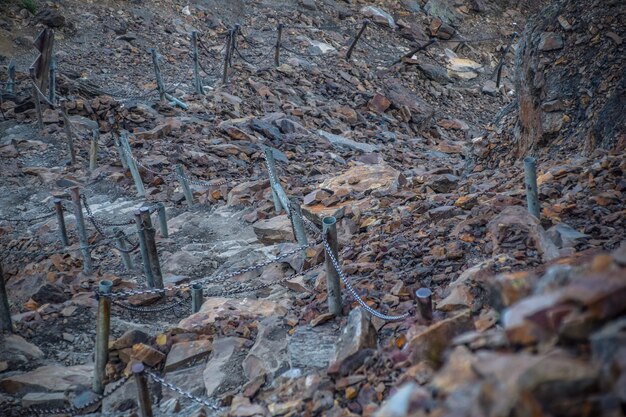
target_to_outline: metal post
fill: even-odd
[[[67,137],[68,145],[68,150],[70,154],[70,160],[72,165],[76,163],[76,154],[73,142],[73,137],[71,129],[71,123],[67,114],[66,109],[66,99],[60,99],[60,105],[63,121],[64,119],[64,129]]]
[[[524,157],[525,179],[525,184],[527,200],[528,212],[538,219],[540,219],[540,209],[539,204],[536,171],[536,159],[532,157]]]
[[[277,39],[275,47],[274,62],[275,67],[278,67],[280,64],[280,56],[281,40],[282,36],[283,24],[279,22],[277,30]]]
[[[417,303],[417,307],[420,314],[423,319],[430,322],[432,319],[432,291],[427,288],[423,287],[418,289],[415,293]]]
[[[93,130],[91,142],[90,152],[90,156],[89,169],[92,171],[96,169],[97,160],[98,144],[100,137],[100,135],[99,128],[97,128]]]
[[[146,278],[147,283],[150,288],[154,288],[154,279],[150,263],[150,259],[148,255],[148,251],[146,243],[146,237],[143,226],[142,221],[141,214],[140,210],[136,210],[134,213],[135,220],[137,228],[137,233],[140,246],[140,251],[143,263],[143,267]]]
[[[122,165],[123,169],[128,169],[128,166],[124,150],[123,148],[119,137],[114,135],[114,140],[115,146],[117,149]]]
[[[197,313],[200,309],[203,303],[203,288],[202,284],[198,283],[194,283],[196,284],[193,284],[191,289],[192,303],[192,311],[193,313]]]
[[[340,280],[339,275],[333,264],[332,260],[328,252],[325,250],[325,260],[327,280],[327,293],[329,312],[337,316],[342,316],[341,293]],[[336,224],[336,218],[331,216],[327,217],[324,217],[322,221],[324,235],[329,245],[336,260],[339,261],[338,252],[338,244]]]
[[[226,84],[228,80],[228,68],[232,51],[231,50],[233,33],[232,29],[228,31],[228,36],[226,40],[226,44],[224,62],[222,80],[222,84]]]
[[[161,237],[162,235],[165,239],[169,237],[167,222],[167,215],[164,203],[160,202],[158,204],[157,202],[158,217],[160,229]]]
[[[198,60],[199,60],[197,40],[197,31],[192,31],[192,54],[194,66],[194,77],[195,89],[197,94],[204,95],[204,92],[202,86],[202,82],[199,73],[199,64]]]
[[[265,149],[265,154],[270,181],[270,184],[272,196],[274,202],[275,210],[276,214],[280,214],[282,207],[279,196],[274,187],[274,179],[278,180],[276,173],[275,161],[273,155],[272,150],[268,148]]]
[[[15,92],[15,83],[16,73],[15,66],[15,62],[12,58],[8,66],[8,82],[6,88],[6,92],[9,94],[14,94]]]
[[[88,247],[88,242],[82,209],[80,190],[78,186],[70,188],[71,197],[74,207],[74,215],[75,215],[81,252],[83,260],[83,270],[85,274],[92,274],[92,262],[89,248]]]
[[[120,135],[120,142],[125,155],[126,162],[133,178],[137,190],[137,194],[140,198],[145,196],[145,191],[144,187],[139,171],[135,162],[132,156],[132,152],[128,140],[128,135],[126,131],[122,131]]]
[[[110,325],[110,309],[111,303],[110,298],[104,295],[111,293],[112,281],[106,280],[102,280],[99,284],[99,293],[96,336],[94,376],[92,387],[93,391],[98,394],[102,394],[104,390],[105,369],[108,361],[108,349]]]
[[[30,74],[31,80],[33,84],[32,89],[33,101],[34,99],[38,122],[38,126],[39,130],[43,130],[43,123],[41,107],[40,99],[36,84],[35,74],[35,70],[32,66],[30,69]]]
[[[237,37],[239,30],[239,25],[235,24],[231,38],[231,43],[232,41],[229,57],[229,67],[233,68],[232,67],[232,58],[234,54],[234,51],[238,50],[237,49]]]
[[[302,216],[301,207],[299,203],[295,197],[290,200],[290,210],[292,223],[294,232],[294,236],[296,240],[300,246],[304,246],[308,244],[306,233]]]
[[[139,210],[145,237],[145,240],[147,252],[150,262],[150,266],[152,270],[152,274],[154,282],[154,287],[161,289],[163,289],[163,279],[159,261],[155,238],[156,232],[153,226],[150,215],[150,209],[147,207],[141,207]]]
[[[367,20],[364,20],[362,26],[349,48],[346,55],[346,59],[351,59],[351,56],[356,45],[358,41],[364,32],[366,28],[369,23],[369,20],[365,19]]]
[[[50,63],[49,72],[49,87],[48,98],[51,104],[55,104],[56,100],[56,78],[57,62],[56,58],[52,58]]]
[[[161,73],[158,61],[158,53],[155,48],[151,48],[150,51],[152,55],[153,62],[157,84],[158,92],[159,90],[160,100],[165,100],[165,90],[163,82],[161,77]]]
[[[7,331],[13,333],[13,327],[11,317],[9,304],[5,284],[2,266],[0,263],[0,331],[4,332]]]
[[[141,417],[153,417],[151,401],[147,383],[147,380],[144,372],[145,368],[143,363],[139,362],[133,364],[131,368],[133,373],[137,388],[139,406],[141,414]]]
[[[120,254],[124,266],[127,271],[131,271],[133,268],[133,263],[129,253],[125,251],[128,249],[126,241],[124,238],[124,234],[122,230],[116,229],[114,231],[119,248],[121,249]]]
[[[60,237],[63,246],[65,247],[69,245],[69,240],[67,235],[67,231],[64,216],[64,210],[62,205],[62,201],[59,199],[55,199],[54,202],[56,212]]]
[[[504,48],[500,58],[500,60],[497,66],[495,71],[497,75],[496,82],[496,88],[499,89],[501,80],[502,69],[504,65],[504,61],[510,49],[513,42],[518,35],[518,34],[519,33],[515,32],[511,35],[511,38],[508,43],[506,47]]]
[[[194,205],[193,195],[189,186],[187,178],[184,174],[183,168],[181,164],[177,164],[175,167],[175,171],[177,175],[181,185],[187,203],[190,207]]]

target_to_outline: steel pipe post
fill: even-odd
[[[55,199],[54,202],[58,225],[59,230],[59,234],[62,245],[65,247],[69,245],[69,241],[64,217],[64,211],[61,199]]]
[[[329,312],[337,317],[342,315],[341,295],[340,278],[338,273],[327,250],[325,250],[325,261],[327,280],[327,293]],[[338,242],[336,224],[336,218],[331,216],[327,217],[324,217],[322,221],[323,229],[323,234],[331,249],[335,259],[339,262],[338,249]]]
[[[89,169],[92,171],[96,169],[97,161],[98,146],[100,137],[100,133],[98,128],[93,130],[92,135],[91,141],[90,152]]]
[[[278,194],[275,189],[274,185],[275,185],[274,179],[278,180],[276,174],[276,170],[274,157],[271,149],[267,148],[265,150],[265,155],[267,163],[267,167],[269,175],[270,185],[273,200],[276,214],[280,214],[282,207]]]
[[[141,417],[153,417],[152,405],[148,388],[146,375],[145,374],[145,368],[143,363],[139,362],[132,365],[131,369],[137,386],[138,399]]]
[[[364,20],[361,28],[354,39],[349,48],[346,55],[346,59],[350,60],[355,47],[358,41],[363,34],[369,22],[368,20]]]
[[[5,284],[2,266],[0,263],[0,331],[5,332],[12,332],[14,331],[12,323],[10,309]]]
[[[118,152],[123,169],[128,169],[127,159],[124,150],[119,136],[114,136],[114,140],[115,146]]]
[[[158,257],[158,252],[155,239],[156,232],[153,226],[150,215],[150,209],[147,207],[143,207],[139,209],[145,238],[146,247],[155,287],[160,289],[164,289],[162,274]]]
[[[128,249],[126,239],[125,241],[125,236],[122,230],[116,229],[114,231],[117,243],[120,249],[120,255],[122,259],[122,263],[127,271],[131,271],[133,268],[133,263],[129,253],[125,251]]]
[[[279,23],[277,29],[277,39],[275,47],[274,62],[275,67],[278,67],[280,64],[280,52],[282,35],[283,25],[282,23]]]
[[[228,31],[228,36],[226,40],[225,52],[222,79],[222,83],[225,84],[228,82],[228,69],[232,52],[231,50],[232,44],[233,31],[232,29]]]
[[[427,288],[423,287],[418,289],[415,293],[415,297],[417,302],[417,309],[423,319],[429,322],[432,320],[432,291]]]
[[[159,225],[161,235],[165,238],[169,237],[167,221],[167,215],[164,203],[160,202],[158,203],[157,204],[157,209]]]
[[[108,349],[110,326],[110,316],[111,300],[106,295],[111,293],[112,281],[106,280],[102,280],[99,284],[99,294],[97,318],[96,340],[95,349],[95,354],[94,377],[92,387],[93,391],[98,394],[102,394],[104,390],[105,369],[108,361]]]
[[[132,153],[128,139],[128,133],[124,131],[120,133],[120,142],[123,150],[125,154],[125,158],[129,169],[133,178],[137,192],[138,197],[145,197],[145,190],[140,173],[132,155]]]
[[[150,51],[152,55],[153,64],[156,78],[158,91],[160,96],[160,100],[165,100],[165,88],[162,80],[160,67],[158,61],[158,53],[156,48],[151,48]]]
[[[193,313],[197,313],[200,309],[203,303],[203,288],[202,284],[196,283],[194,284],[193,284],[191,288],[192,304],[192,311]]]
[[[194,205],[193,195],[190,188],[187,178],[184,173],[183,168],[181,164],[177,164],[175,167],[175,171],[179,179],[179,181],[183,190],[184,196],[187,202],[190,207]]]
[[[294,236],[299,245],[303,246],[307,245],[308,241],[305,229],[300,205],[296,198],[292,198],[290,201],[290,209],[292,224],[293,226]]]
[[[87,235],[82,208],[80,190],[78,186],[70,188],[70,191],[72,202],[74,206],[74,213],[76,221],[81,252],[83,260],[83,270],[85,274],[92,274],[92,261],[89,248]]]
[[[199,71],[199,58],[197,40],[197,31],[192,31],[192,53],[194,69],[194,79],[195,89],[196,93],[200,95],[204,95],[202,84]]]
[[[536,217],[538,219],[540,219],[540,208],[539,203],[537,182],[536,169],[536,159],[532,157],[527,157],[524,159],[525,177],[525,183],[527,203],[529,213]]]
[[[142,221],[141,214],[140,210],[135,210],[134,215],[137,228],[137,233],[140,247],[140,251],[143,264],[144,274],[146,275],[146,279],[147,283],[150,288],[154,288],[154,279],[150,262],[150,258],[148,255],[148,251],[146,241],[146,236]]]

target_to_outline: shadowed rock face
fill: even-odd
[[[624,26],[619,17],[619,10],[624,4],[618,1],[599,1],[565,0],[551,5],[528,22],[519,44],[516,59],[516,87],[518,94],[518,107],[517,156],[521,156],[539,148],[560,148],[590,152],[597,148],[614,149],[624,149],[626,134],[624,114],[626,107],[626,60],[623,52]]]

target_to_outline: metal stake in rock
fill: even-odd
[[[326,247],[325,249],[325,261],[327,280],[327,293],[329,312],[337,317],[342,315],[341,295],[340,278]],[[339,261],[338,252],[338,244],[336,224],[336,218],[331,216],[327,217],[324,217],[322,221],[324,236],[329,245],[336,260]]]
[[[200,309],[202,305],[203,301],[203,288],[202,284],[198,283],[194,283],[191,288],[192,304],[192,311],[193,313],[197,313]]]
[[[524,159],[525,177],[525,184],[527,200],[528,212],[538,219],[540,219],[540,209],[539,204],[536,171],[536,159],[532,157],[527,157]]]
[[[266,159],[270,182],[271,192],[274,203],[275,209],[276,214],[280,214],[282,210],[282,207],[280,199],[275,189],[275,180],[277,180],[275,162],[273,154],[271,149],[267,148],[265,151],[265,159]]]
[[[67,114],[66,107],[66,99],[60,99],[60,105],[62,117],[64,121],[64,128],[66,135],[68,143],[68,149],[70,156],[70,161],[73,166],[76,162],[76,154],[73,141],[73,137],[71,129],[71,123]]]
[[[432,319],[432,291],[427,288],[423,287],[418,289],[415,293],[417,303],[417,307],[420,314],[423,319],[430,322]]]
[[[177,164],[174,168],[180,183],[183,190],[184,195],[187,202],[188,206],[192,207],[194,203],[193,196],[187,178],[184,174],[183,168],[181,164]]]
[[[199,58],[197,42],[197,31],[192,31],[192,54],[194,66],[194,81],[196,93],[200,95],[205,95],[202,87],[202,82],[199,73],[199,64],[198,60]]]
[[[147,252],[150,262],[150,266],[152,270],[152,274],[154,281],[154,287],[161,289],[164,289],[162,275],[155,238],[156,232],[153,226],[150,215],[150,211],[148,207],[143,207],[139,209],[142,224],[145,236],[145,240]]]
[[[98,128],[97,128],[93,130],[91,142],[90,153],[90,165],[89,167],[91,171],[95,170],[96,168],[97,160],[98,146],[100,137],[100,133]]]
[[[152,55],[153,65],[154,65],[155,75],[157,83],[157,87],[160,95],[160,100],[165,100],[165,90],[164,85],[162,80],[160,67],[158,61],[158,53],[155,48],[151,48],[150,51]]]
[[[225,84],[228,82],[228,69],[232,53],[231,49],[232,45],[233,31],[234,30],[230,29],[226,41],[225,53],[223,70],[222,79],[222,83]]]
[[[355,47],[360,38],[364,32],[366,28],[369,23],[368,19],[364,20],[362,26],[349,48],[346,55],[346,59],[350,60]]]
[[[70,188],[71,197],[74,207],[74,215],[75,215],[78,232],[79,241],[81,248],[81,252],[83,260],[83,270],[85,274],[92,274],[92,262],[88,242],[85,224],[82,210],[82,206],[80,192],[80,190],[78,186]]]
[[[138,197],[145,197],[145,191],[141,177],[138,169],[134,159],[132,153],[128,139],[128,132],[122,131],[120,135],[120,143],[125,155],[125,159],[134,181],[136,188]]]
[[[121,249],[120,254],[124,266],[127,271],[131,271],[133,268],[133,263],[129,253],[126,252],[127,248],[126,240],[124,238],[124,234],[122,230],[116,229],[114,231],[119,248]]]
[[[122,166],[124,169],[128,169],[128,166],[124,150],[123,148],[119,137],[114,135],[114,140],[115,146],[118,152]]]
[[[290,201],[290,210],[292,223],[294,232],[294,236],[296,240],[300,246],[305,246],[308,242],[302,216],[301,207],[296,198],[292,198]]]
[[[64,247],[69,246],[69,240],[67,235],[67,231],[64,216],[64,210],[62,204],[62,202],[59,198],[54,200],[55,209],[57,217],[60,239]]]
[[[33,84],[32,88],[32,92],[33,98],[35,105],[38,121],[38,126],[39,130],[43,130],[43,123],[41,107],[40,99],[36,84],[35,74],[35,70],[32,66],[29,70],[30,70],[30,74],[31,80]]]
[[[144,272],[146,276],[147,283],[150,288],[154,288],[154,279],[151,265],[150,264],[150,258],[148,254],[145,229],[144,229],[140,210],[136,210],[134,213],[135,220],[137,227],[137,233],[140,247],[140,251],[142,259]]]
[[[13,327],[12,323],[8,298],[6,291],[2,266],[0,263],[0,331],[4,332],[6,331],[13,332]]]
[[[281,40],[282,36],[283,24],[279,22],[277,29],[277,39],[275,47],[274,62],[275,67],[278,67],[280,64],[280,56]]]
[[[99,284],[99,303],[97,317],[97,324],[96,335],[94,377],[92,388],[95,393],[102,394],[104,390],[105,369],[108,361],[108,347],[110,327],[110,312],[111,302],[110,298],[104,295],[111,294],[112,282],[108,280],[102,280]]]
[[[132,365],[131,371],[132,370],[137,387],[139,407],[141,413],[141,417],[153,417],[151,402],[145,373],[145,369],[144,364],[140,362]]]
[[[164,203],[160,202],[157,205],[158,217],[161,235],[165,238],[169,237],[167,222],[167,215]]]

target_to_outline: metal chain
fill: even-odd
[[[38,415],[45,415],[68,414],[73,416],[78,414],[100,402],[114,393],[128,381],[129,377],[123,375],[120,379],[106,386],[108,387],[112,387],[107,393],[106,391],[102,394],[98,394],[93,400],[79,408],[74,406],[61,409],[57,408],[47,409],[41,408],[34,406],[28,407],[27,410]]]
[[[51,212],[41,216],[22,219],[13,218],[1,217],[0,216],[0,221],[15,222],[30,222],[44,219],[49,218],[55,215],[55,211]]]
[[[111,303],[126,310],[134,312],[146,314],[149,313],[156,313],[170,310],[190,300],[190,297],[187,297],[180,300],[163,306],[155,307],[138,307],[129,305],[118,301],[112,298],[111,299]]]
[[[124,240],[129,243],[132,247],[128,249],[120,248],[113,242],[116,237],[107,235],[102,228],[91,211],[86,198],[83,193],[81,197],[86,210],[86,216],[92,224],[96,229],[99,234],[105,238],[111,241],[109,244],[110,246],[119,251],[125,253],[131,253],[140,247],[140,242],[133,243],[127,235],[123,232],[121,233]]]
[[[195,402],[206,406],[216,411],[220,410],[219,406],[204,399],[198,397],[192,394],[173,384],[166,381],[161,377],[150,371],[144,371],[152,380],[174,392],[175,392]]]

